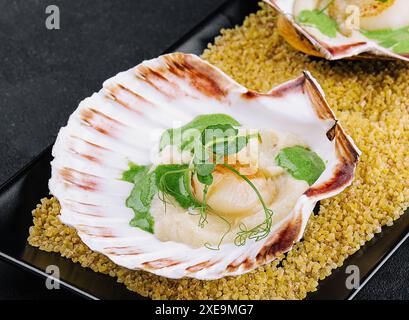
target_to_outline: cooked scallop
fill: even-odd
[[[207,193],[207,205],[216,213],[229,218],[236,218],[249,216],[263,209],[259,199],[250,185],[237,175],[219,165],[214,172],[214,180]],[[266,205],[270,205],[276,194],[276,186],[273,179],[263,174],[260,169],[256,174],[247,177],[259,191]],[[192,180],[193,189],[199,201],[203,201],[203,193],[204,185],[198,181],[195,176]]]

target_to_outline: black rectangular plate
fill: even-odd
[[[117,283],[114,278],[83,268],[78,264],[55,253],[48,253],[27,245],[28,230],[32,224],[31,210],[36,206],[40,199],[49,195],[48,186],[48,180],[50,176],[51,145],[35,159],[0,188],[0,257],[39,275],[46,276],[45,269],[50,265],[57,265],[60,270],[60,278],[62,285],[87,298],[100,299],[141,299],[142,297],[126,289],[124,285]],[[342,267],[337,269],[327,278],[320,282],[318,291],[308,295],[308,299],[351,299],[408,236],[409,226],[409,215],[408,211],[391,227],[384,228],[382,232],[364,246],[355,254],[348,258]],[[232,0],[227,2],[214,13],[203,21],[188,34],[165,52],[180,51],[201,54],[206,47],[219,33],[221,28],[230,28],[242,23],[247,15],[258,10],[257,1],[251,0]],[[356,289],[348,289],[345,284],[347,276],[346,269],[348,265],[355,265],[359,267],[361,279],[361,286]]]

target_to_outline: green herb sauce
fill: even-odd
[[[128,181],[133,177],[134,187],[126,201],[126,206],[133,209],[135,216],[130,222],[130,226],[137,227],[150,233],[154,233],[154,219],[150,213],[150,209],[153,198],[157,193],[158,189],[156,184],[155,173],[150,171],[150,166],[141,166],[133,165],[130,169],[124,173],[125,180]]]
[[[325,164],[321,158],[314,152],[304,147],[300,146],[295,146],[291,147],[283,148],[276,157],[277,164],[287,170],[295,179],[300,180],[304,180],[310,185],[314,184],[317,179],[318,179],[325,169]]]
[[[130,225],[152,233],[154,232],[154,219],[150,212],[153,197],[158,194],[162,194],[164,199],[170,195],[184,209],[201,206],[193,196],[190,189],[190,173],[187,165],[159,165],[154,169],[150,166],[139,166],[134,164],[130,164],[130,169],[123,173],[123,180],[134,183],[134,187],[126,201],[126,206],[134,210],[135,217],[131,220]]]

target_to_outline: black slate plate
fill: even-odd
[[[142,299],[138,295],[127,290],[124,286],[108,276],[94,272],[66,259],[55,253],[48,253],[32,247],[27,244],[28,231],[32,223],[31,211],[42,198],[49,195],[47,183],[50,175],[51,145],[17,174],[0,188],[0,258],[18,265],[41,276],[48,276],[45,272],[48,265],[55,265],[59,267],[61,284],[71,290],[85,297],[95,299]],[[308,295],[308,299],[351,299],[409,235],[409,213],[408,211],[391,227],[387,227],[355,254],[347,259],[343,267],[336,269],[331,276],[320,282],[318,291]],[[170,48],[166,52],[179,51],[200,54],[219,32],[221,28],[228,28],[241,23],[248,14],[257,10],[257,1],[251,0],[230,0]],[[360,269],[361,285],[356,289],[348,289],[345,284],[347,276],[346,270],[349,265],[355,265]]]

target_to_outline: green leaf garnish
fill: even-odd
[[[156,176],[156,180],[159,190],[165,194],[170,195],[176,200],[181,207],[185,209],[194,207],[198,207],[201,205],[196,199],[193,195],[191,191],[190,174],[190,170],[188,165],[180,165],[160,165],[156,167],[155,172]]]
[[[210,114],[208,115],[200,115],[196,117],[190,122],[183,126],[178,128],[171,128],[167,130],[162,134],[159,147],[160,151],[167,145],[177,145],[181,147],[181,150],[186,150],[186,147],[192,144],[196,139],[198,134],[200,136],[204,129],[210,126],[215,125],[223,125],[227,124],[233,126],[238,126],[241,124],[233,118],[225,114]],[[189,129],[195,129],[190,131]]]
[[[215,143],[212,148],[213,153],[220,156],[225,156],[235,154],[237,153],[247,145],[248,141],[248,137],[246,136],[236,136],[238,137],[234,137],[226,138],[220,141]]]
[[[303,180],[307,182],[310,186],[317,180],[325,169],[325,164],[321,158],[314,152],[304,147],[300,146],[295,146],[291,147],[283,148],[276,157],[276,161],[278,165],[286,169],[295,179],[299,180]]]
[[[136,175],[140,172],[145,170],[146,168],[146,166],[141,166],[131,162],[127,165],[129,165],[129,169],[128,170],[123,172],[121,180],[128,181],[126,182],[134,183],[134,179]]]
[[[198,181],[203,184],[209,186],[213,183],[213,176],[212,174],[204,175],[197,174]]]
[[[130,222],[130,224],[132,227],[136,227],[148,232],[153,233],[154,224],[154,220],[152,216],[149,214],[144,215],[140,214],[137,214]]]
[[[409,39],[400,42],[393,47],[393,51],[398,54],[405,54],[409,53]]]
[[[150,166],[139,166],[133,165],[125,176],[128,179],[133,176],[134,187],[126,201],[126,206],[133,209],[135,216],[130,223],[131,226],[139,228],[148,232],[153,233],[154,227],[154,220],[149,211],[150,209],[152,200],[157,191],[156,181],[154,172],[150,172]]]
[[[315,9],[316,10],[305,10],[301,11],[298,17],[295,18],[297,23],[317,28],[320,32],[327,36],[332,38],[336,37],[337,29],[337,25],[336,21],[323,12],[323,10],[319,10]]]
[[[134,187],[126,201],[126,206],[134,210],[135,217],[131,220],[130,225],[152,233],[154,232],[154,220],[150,212],[151,204],[154,196],[160,192],[174,198],[179,204],[183,208],[200,207],[201,205],[193,196],[190,189],[190,171],[187,165],[163,165],[157,166],[154,170],[149,166],[140,166],[132,164],[130,168],[123,175],[125,181],[134,183]],[[133,176],[133,181],[130,180]]]
[[[196,171],[198,175],[205,176],[206,176],[212,173],[215,168],[216,164],[212,163],[196,163],[195,166],[195,171]]]
[[[203,131],[201,139],[205,150],[209,150],[219,159],[229,155],[236,154],[240,151],[247,145],[250,138],[256,137],[260,139],[259,134],[253,135],[242,136],[238,136],[239,130],[230,125],[213,125],[208,127]]]
[[[203,145],[207,145],[212,143],[219,139],[236,136],[238,133],[238,129],[234,127],[230,124],[218,124],[216,125],[210,125],[204,128],[204,129],[201,135],[201,141]]]
[[[401,54],[405,54],[409,53],[409,26],[397,29],[387,29],[377,30],[373,31],[361,30],[361,33],[370,39],[375,40],[382,46],[386,48],[390,48],[394,53]]]

